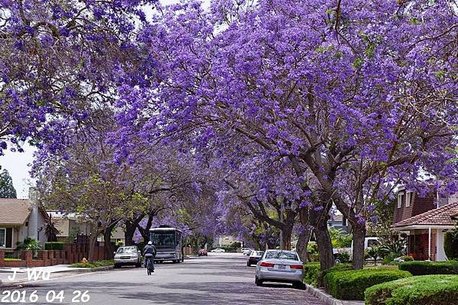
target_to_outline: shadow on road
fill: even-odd
[[[155,304],[198,304],[203,305],[218,304],[222,305],[245,304],[281,305],[298,304],[304,304],[303,296],[297,297],[302,292],[293,290],[288,294],[290,298],[279,300],[276,296],[275,289],[282,288],[289,288],[292,286],[277,284],[268,284],[263,287],[258,287],[253,283],[246,283],[242,286],[240,282],[219,282],[217,283],[190,283],[176,284],[171,287],[167,286],[160,286],[160,288],[165,288],[168,290],[176,290],[176,292],[155,292],[135,294],[125,294],[123,298],[150,300]]]

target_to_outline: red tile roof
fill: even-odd
[[[31,209],[30,201],[27,199],[12,199],[0,198],[0,225],[22,225],[30,215]]]
[[[454,202],[443,206],[439,208],[430,210],[421,214],[417,215],[401,221],[394,224],[394,227],[403,227],[417,225],[448,226],[452,226],[457,224],[457,220],[452,218],[458,214],[458,202]]]

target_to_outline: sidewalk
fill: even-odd
[[[95,268],[73,268],[68,265],[55,265],[53,266],[42,267],[32,268],[0,268],[0,288],[15,286],[17,286],[43,281],[43,277],[45,278],[49,277],[49,280],[52,280],[55,276],[55,274],[60,274],[59,277],[66,273],[78,273],[100,271],[110,270],[113,269],[113,266],[107,266]],[[13,279],[10,278],[17,272]]]

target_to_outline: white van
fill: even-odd
[[[364,243],[364,250],[366,250],[374,246],[380,246],[380,238],[378,237],[366,237]],[[333,249],[333,251],[334,255],[345,252],[349,254],[350,255],[350,259],[352,258],[353,250],[353,241],[350,248],[343,248]]]

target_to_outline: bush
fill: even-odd
[[[341,263],[348,263],[350,260],[350,254],[346,252],[340,252],[336,254],[336,260],[337,258],[340,262]]]
[[[93,268],[106,266],[110,266],[114,265],[114,261],[112,260],[100,260],[102,261],[86,262],[77,263],[70,265],[70,267],[79,268]]]
[[[319,260],[319,256],[317,244],[314,242],[309,242],[308,247],[307,245],[307,249],[308,259],[312,262],[316,262]]]
[[[304,282],[313,286],[317,287],[318,278],[320,271],[320,264],[317,262],[310,262],[305,264],[304,265]]]
[[[31,250],[35,252],[36,251],[40,250],[40,246],[38,241],[34,239],[30,238],[26,238],[23,242],[18,244],[16,249],[19,250]]]
[[[457,228],[452,231],[445,234],[444,245],[444,249],[448,259],[458,259],[458,228]]]
[[[338,264],[328,270],[320,271],[318,275],[318,286],[323,287],[325,286],[324,278],[328,273],[342,271],[353,270],[353,268],[351,264],[345,263],[343,264]]]
[[[373,286],[367,289],[365,293],[365,305],[445,305],[455,304],[458,297],[458,275],[426,275],[424,276],[415,276]]]
[[[324,277],[325,288],[335,298],[346,300],[364,300],[364,293],[367,288],[377,284],[383,283],[411,276],[409,272],[397,270],[391,270],[375,268],[370,269],[339,271],[332,271],[327,273]]]
[[[435,262],[417,261],[413,261],[409,262],[405,262],[398,265],[400,270],[409,271],[413,275],[418,275],[441,274],[458,274],[458,261]]]
[[[414,261],[414,258],[411,256],[402,256],[400,259],[403,261],[407,262],[408,261]]]
[[[46,242],[45,245],[45,250],[63,250],[64,248],[64,243],[62,242]]]
[[[38,241],[34,239],[30,238],[26,238],[23,242],[18,244],[16,250],[23,251],[23,250],[27,250],[32,251],[34,259],[35,258],[36,258],[38,254],[38,250],[42,249]]]
[[[326,271],[321,271],[320,268],[320,263],[318,262],[310,262],[306,264],[304,264],[304,282],[311,285],[315,287],[319,287],[318,283],[322,282],[322,279],[327,273],[335,271],[352,270],[352,266],[349,264],[339,264]]]

